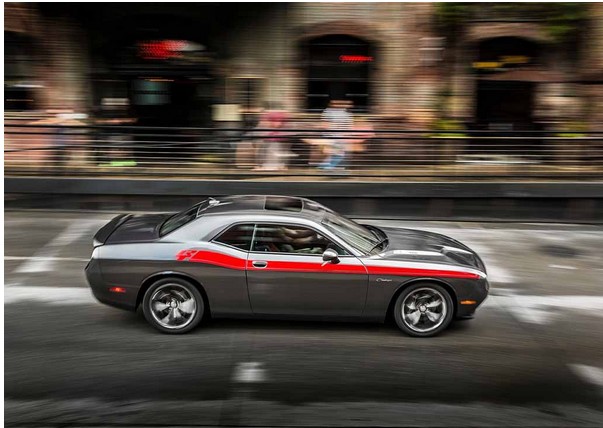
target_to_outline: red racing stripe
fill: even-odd
[[[244,259],[217,252],[190,249],[180,251],[176,256],[175,260],[209,264],[230,269],[243,270],[291,272],[318,272],[349,274],[363,274],[420,277],[440,277],[455,278],[478,279],[479,275],[474,273],[459,271],[424,269],[419,268],[397,267],[371,266],[340,264],[327,263],[323,267],[322,262],[315,263],[311,262],[267,261],[266,268],[258,268],[253,266],[253,261]]]
[[[330,273],[353,274],[367,274],[366,268],[362,265],[350,265],[329,263],[322,266],[322,262],[317,263],[309,262],[270,261],[267,262],[268,264],[266,268],[258,268],[253,266],[253,261],[249,260],[247,264],[248,270],[255,270],[289,272],[310,272],[321,273],[325,272]]]
[[[194,250],[182,250],[176,256],[177,261],[185,261],[209,264],[226,268],[240,270],[245,270],[246,260],[220,253],[210,251]]]

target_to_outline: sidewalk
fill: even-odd
[[[577,179],[582,180],[603,179],[603,165],[574,165],[526,163],[506,163],[502,160],[478,162],[432,165],[408,162],[395,166],[355,166],[337,171],[326,172],[313,167],[293,167],[280,172],[256,171],[250,168],[238,168],[230,162],[219,159],[194,158],[185,160],[154,162],[143,160],[109,164],[93,164],[89,161],[86,149],[72,150],[66,164],[61,167],[52,164],[53,151],[49,150],[31,151],[26,157],[20,152],[5,153],[5,176],[43,176],[64,175],[78,177],[100,177],[123,178],[127,177],[173,179],[203,178],[216,179],[245,179],[262,180],[286,177],[307,181],[344,180],[396,181],[401,179],[416,181],[439,181],[443,178],[454,181],[462,181],[478,179],[482,181],[522,181],[545,180],[564,181]]]

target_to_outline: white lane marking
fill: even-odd
[[[264,382],[266,379],[265,371],[262,367],[263,363],[259,362],[245,362],[237,364],[233,373],[232,381],[238,383],[253,383]]]
[[[599,387],[603,389],[603,369],[597,367],[580,364],[568,364],[569,368],[579,377],[586,382]]]
[[[504,295],[499,295],[491,296],[484,302],[483,307],[497,308],[509,311],[514,317],[523,322],[544,325],[550,323],[563,314],[564,311],[578,311],[583,315],[603,317],[603,296],[583,296],[573,295],[565,296],[561,295],[548,296],[522,295],[516,294],[509,290],[506,290]]]
[[[55,287],[33,286],[5,286],[4,295],[4,303],[8,304],[28,301],[39,302],[54,305],[72,305],[93,304],[97,303],[89,288],[79,287]]]
[[[46,261],[69,261],[86,262],[91,259],[83,258],[57,257],[50,257],[28,256],[4,256],[4,261],[21,261],[25,260]]]
[[[38,251],[31,259],[27,260],[16,269],[14,273],[32,273],[53,271],[54,262],[51,258],[56,256],[62,247],[69,245],[81,236],[88,232],[94,227],[104,223],[104,221],[98,220],[86,220],[73,222],[51,241]]]
[[[577,268],[573,266],[561,265],[553,264],[549,264],[548,267],[552,268],[570,270],[577,270]]]
[[[43,272],[47,272],[52,270],[52,263],[48,260],[37,260],[33,259],[27,261],[19,266],[14,272],[17,273],[28,273]]]

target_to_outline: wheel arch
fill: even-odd
[[[458,301],[456,293],[451,285],[445,281],[441,279],[437,278],[428,278],[414,278],[404,282],[398,286],[398,287],[391,297],[386,314],[386,319],[388,320],[392,318],[395,304],[398,297],[405,289],[414,284],[420,282],[425,283],[433,283],[437,284],[441,286],[447,291],[451,298],[453,302],[453,317],[456,317],[457,312],[458,308]]]
[[[201,283],[193,277],[184,273],[176,271],[161,271],[153,274],[144,279],[139,289],[136,301],[136,308],[138,308],[142,302],[145,294],[152,284],[161,279],[168,278],[179,278],[187,281],[197,288],[203,298],[205,307],[206,307],[205,314],[210,315],[211,313],[211,309],[206,291]]]

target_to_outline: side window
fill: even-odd
[[[213,241],[228,245],[245,251],[249,251],[251,244],[254,226],[253,224],[239,224],[231,227],[226,230],[213,240]]]
[[[254,241],[252,247],[252,251],[261,252],[284,253],[311,254],[322,254],[327,248],[334,249],[339,255],[347,255],[347,252],[327,238],[312,229],[301,226],[270,224],[258,224],[256,228]]]

